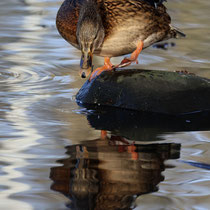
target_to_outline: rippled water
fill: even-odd
[[[84,81],[78,77],[78,68],[80,53],[75,49],[67,44],[58,34],[55,27],[55,15],[62,1],[54,0],[1,0],[0,5],[0,134],[0,209],[77,209],[83,209],[89,205],[96,206],[96,209],[128,209],[133,206],[137,209],[209,209],[210,203],[210,197],[209,193],[210,181],[209,165],[210,159],[209,147],[210,135],[210,125],[199,124],[206,116],[190,125],[180,119],[174,122],[169,119],[159,119],[153,122],[144,117],[142,121],[134,120],[129,125],[122,122],[117,117],[111,120],[101,115],[89,113],[77,106],[75,102],[75,95]],[[176,47],[170,47],[167,51],[150,47],[141,54],[139,68],[171,70],[186,69],[199,75],[210,78],[210,38],[209,17],[210,2],[203,0],[197,1],[193,0],[177,1],[173,0],[166,3],[175,25],[182,29],[187,35],[186,39],[172,41],[176,43]],[[105,129],[108,125],[112,126],[106,141],[100,139],[100,129]],[[95,63],[99,65],[103,62],[101,58],[95,58]],[[129,146],[127,139],[136,140],[135,145],[131,140]],[[120,58],[114,58],[113,62],[119,63]],[[122,116],[134,116],[130,112]],[[120,116],[115,112],[112,116]]]

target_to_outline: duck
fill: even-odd
[[[89,79],[92,80],[104,71],[108,71],[127,66],[133,63],[138,63],[138,57],[141,51],[157,42],[158,42],[172,38],[186,37],[184,33],[175,27],[171,25],[171,18],[167,12],[166,8],[163,4],[164,0],[65,0],[58,11],[56,19],[56,25],[59,33],[66,41],[76,48],[81,51],[80,67],[79,74],[82,78],[87,78],[91,72],[91,74]],[[92,62],[94,55],[100,56],[104,57],[104,65],[94,70]],[[113,57],[121,56],[131,54],[130,57],[126,57],[117,65],[113,65],[110,60]]]

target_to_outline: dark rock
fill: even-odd
[[[78,104],[85,106],[106,106],[115,107],[133,110],[169,114],[176,115],[202,111],[210,110],[210,80],[208,79],[199,77],[195,75],[182,73],[150,70],[125,69],[109,72],[111,71],[106,71],[90,82],[88,80],[81,88],[76,97]]]

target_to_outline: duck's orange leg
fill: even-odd
[[[140,40],[137,45],[137,47],[135,51],[131,54],[130,58],[126,58],[126,57],[122,60],[120,64],[114,67],[124,67],[129,65],[134,62],[137,64],[138,64],[138,56],[142,50],[143,48],[143,41]]]
[[[109,57],[105,57],[104,60],[104,66],[98,68],[93,71],[89,79],[89,81],[90,81],[95,78],[95,77],[99,75],[104,71],[106,71],[113,70],[114,66],[111,62]]]

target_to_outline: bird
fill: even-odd
[[[82,78],[86,78],[91,73],[89,80],[93,79],[103,72],[130,65],[132,63],[138,63],[138,56],[142,50],[157,42],[158,42],[172,38],[186,37],[184,33],[175,27],[171,25],[171,18],[167,12],[166,8],[163,4],[164,0],[65,0],[58,11],[56,19],[56,24],[58,31],[63,38],[73,46],[81,51],[80,68],[79,73]],[[92,62],[93,55],[101,56],[104,57],[104,65],[94,70]],[[126,57],[117,65],[113,65],[110,60],[110,58],[124,55],[132,53],[130,57]]]

